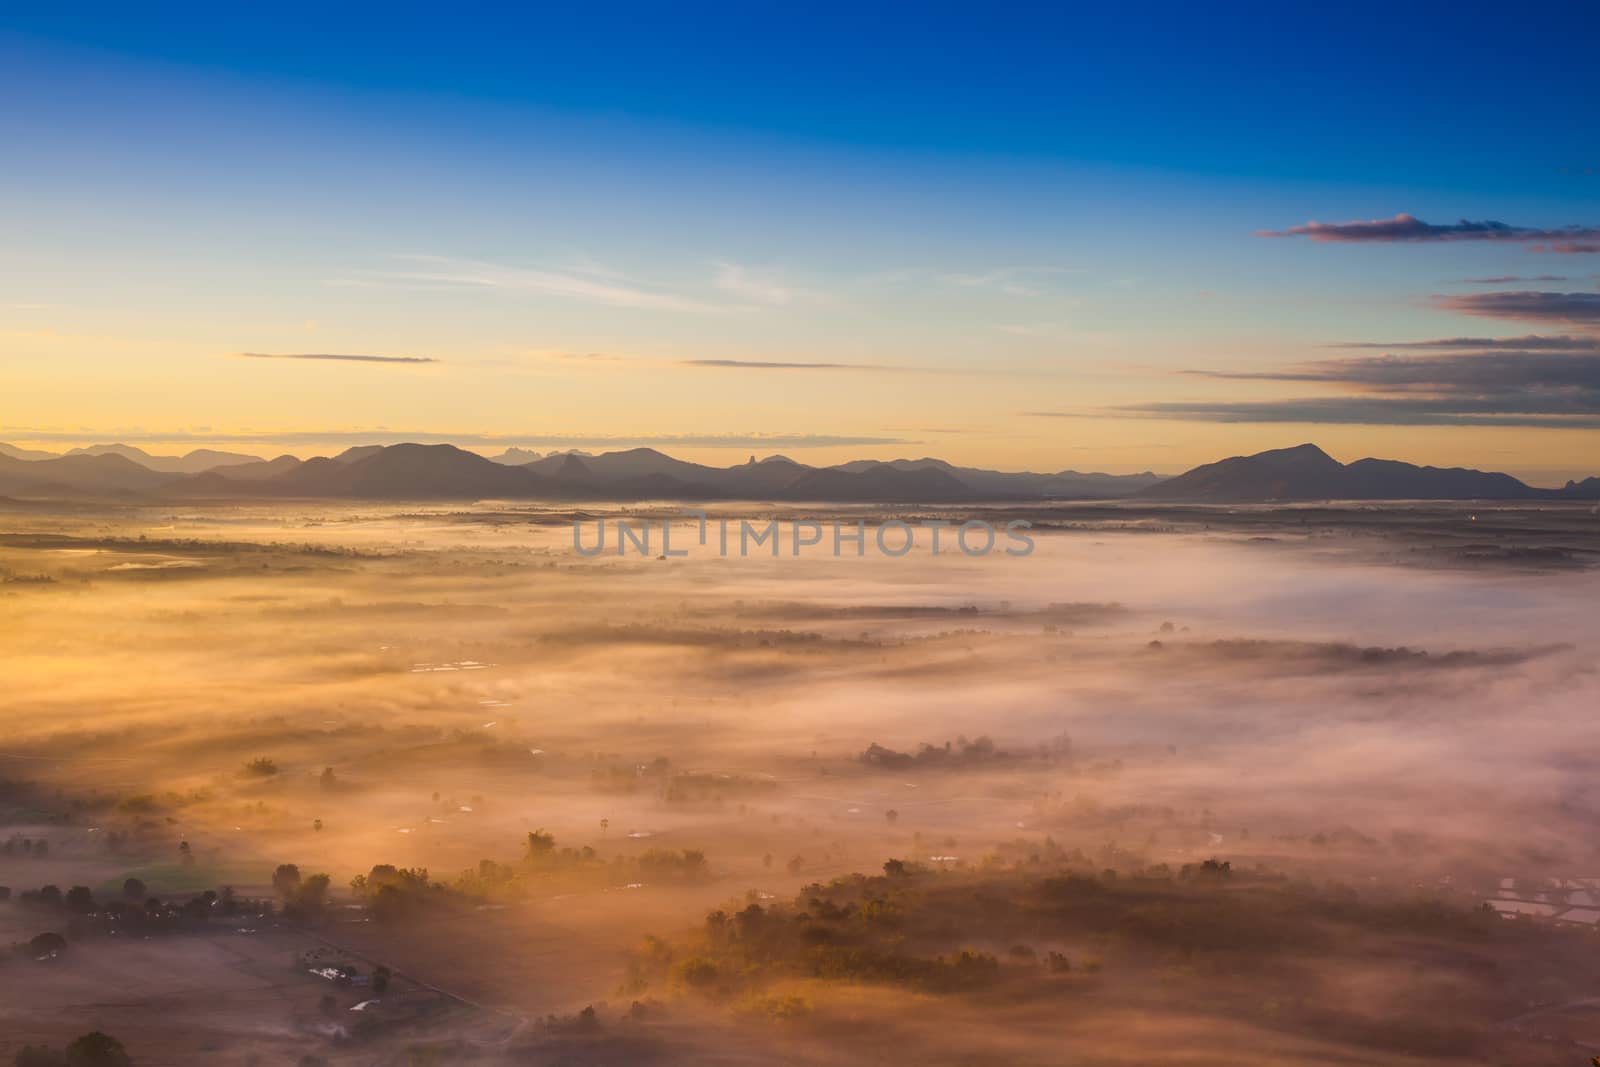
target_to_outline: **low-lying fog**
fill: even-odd
[[[115,895],[130,875],[164,898],[230,885],[237,895],[271,897],[278,864],[331,876],[330,913],[315,936],[451,998],[453,1014],[364,1046],[318,1017],[319,980],[261,963],[196,957],[192,966],[228,1008],[153,1035],[142,996],[171,997],[109,938],[73,942],[31,992],[0,1009],[6,1043],[61,1043],[95,1023],[156,1063],[291,1053],[377,1063],[437,1031],[468,1042],[439,1063],[514,1054],[543,1017],[605,1000],[620,1015],[631,950],[647,932],[670,940],[730,898],[783,901],[804,886],[901,860],[964,877],[1000,849],[1076,854],[1087,871],[1218,861],[1368,892],[1427,893],[1469,910],[1501,897],[1567,908],[1548,888],[1600,877],[1595,826],[1600,572],[1591,567],[1600,520],[1583,509],[1492,513],[1440,507],[1391,524],[1329,511],[1126,518],[1035,513],[1030,556],[930,554],[927,533],[900,559],[872,550],[870,512],[867,556],[811,548],[722,558],[681,523],[672,536],[689,557],[575,553],[570,513],[494,508],[282,507],[7,515],[0,541],[1,838],[49,841],[48,851],[0,854],[0,942],[62,927],[19,895],[47,884]],[[1023,1018],[961,1053],[1008,1063],[1078,1039],[1086,1062],[1132,1063],[1171,1040],[1214,1042],[1194,1063],[1336,1062],[1345,1033],[1125,998],[1100,1010],[1129,1029],[1061,1023],[1000,998]],[[421,868],[463,897],[449,922],[370,923],[350,880],[379,864]],[[726,1056],[760,1058],[762,1023],[662,979],[637,996],[668,1001],[650,1054],[672,1059],[685,1020],[710,1019]],[[592,847],[600,874],[555,873],[515,896],[461,872],[530,862],[529,831],[553,834],[556,849]],[[875,1042],[812,1030],[794,1038],[820,1060],[874,1057]],[[1363,1063],[1434,1048],[1405,1040],[1366,1043]],[[0,962],[8,989],[34,960]],[[649,1058],[608,1044],[589,1060]],[[1509,1019],[1539,997],[1511,987]],[[946,1018],[986,1013],[958,996]],[[98,978],[72,971],[100,953]],[[94,988],[120,974],[117,998]]]

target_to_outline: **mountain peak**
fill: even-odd
[[[1343,467],[1340,463],[1314,443],[1305,443],[1294,446],[1265,451],[1243,458],[1270,465],[1287,464],[1306,464],[1324,467]]]
[[[1307,442],[1275,451],[1287,454],[1295,454],[1305,456],[1314,456],[1329,459],[1333,458],[1315,443]]]

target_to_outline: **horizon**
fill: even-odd
[[[1414,464],[1402,457],[1364,455],[1342,460],[1314,441],[1280,445],[1254,453],[1219,456],[1182,470],[1105,471],[1086,468],[1015,469],[981,468],[933,455],[898,455],[881,458],[860,456],[835,463],[808,462],[803,451],[798,459],[781,451],[745,453],[745,459],[729,461],[722,453],[712,460],[692,458],[676,450],[652,444],[609,447],[530,447],[514,444],[477,444],[476,448],[436,438],[440,435],[419,435],[429,439],[403,438],[376,440],[356,444],[344,443],[330,450],[256,454],[228,448],[198,446],[173,450],[170,454],[121,441],[93,443],[40,451],[55,456],[123,450],[140,452],[150,459],[172,460],[211,451],[267,462],[288,456],[302,462],[314,458],[330,458],[358,448],[387,448],[399,445],[444,446],[491,461],[514,450],[530,455],[512,466],[524,465],[559,456],[598,457],[644,451],[673,460],[691,462],[718,470],[782,460],[817,469],[835,468],[858,462],[901,463],[942,462],[957,470],[991,470],[995,473],[1049,475],[1059,474],[1110,475],[1115,477],[1152,476],[1163,481],[1228,460],[1251,458],[1260,454],[1314,450],[1344,466],[1371,460],[1395,462],[1425,469],[1456,470],[1509,474],[1531,488],[1551,490],[1595,480],[1600,476],[1584,474],[1566,478],[1529,479],[1510,471],[1491,471],[1459,465]],[[13,442],[0,441],[0,449],[16,447]],[[227,463],[206,470],[227,470]]]
[[[0,18],[0,92],[36,103],[0,117],[0,133],[29,151],[3,174],[0,331],[11,386],[0,399],[0,438],[28,448],[119,440],[154,449],[243,446],[296,454],[424,432],[479,448],[562,438],[577,448],[654,446],[706,463],[773,445],[829,463],[921,453],[993,469],[1169,471],[1306,439],[1336,451],[1509,472],[1530,480],[1581,478],[1600,438],[1600,177],[1584,131],[1595,91],[1576,66],[1533,61],[1536,30],[1517,15],[1275,13],[1229,24],[1172,6],[1151,22],[1110,14],[997,19],[972,11],[788,21],[774,13],[726,11],[702,25],[638,16],[603,42],[575,15],[508,16],[496,34],[396,14],[379,25],[352,12],[329,16],[311,39],[262,17]],[[1421,33],[1459,57],[1420,76],[1409,41]],[[1427,138],[1393,121],[1393,85]],[[1492,149],[1484,131],[1516,132],[1517,153]],[[1356,87],[1338,74],[1358,50],[1367,74]],[[1137,27],[1141,49],[1102,53]],[[803,61],[818,50],[840,60],[822,70]]]
[[[989,468],[931,453],[872,456],[852,454],[843,459],[822,461],[809,449],[792,455],[780,449],[768,452],[743,450],[748,446],[721,446],[717,448],[675,448],[671,442],[640,443],[590,441],[585,445],[546,444],[544,437],[510,437],[491,443],[459,444],[444,434],[423,434],[412,436],[372,435],[373,439],[340,442],[321,450],[306,445],[281,451],[251,450],[254,442],[234,443],[231,438],[211,439],[212,443],[169,442],[167,450],[148,443],[89,440],[77,445],[49,440],[39,444],[0,441],[0,446],[27,447],[64,456],[75,450],[135,448],[154,458],[181,458],[195,451],[215,451],[251,456],[262,461],[288,455],[300,460],[335,456],[351,448],[386,447],[403,444],[445,445],[491,460],[514,448],[539,454],[534,459],[569,453],[598,456],[611,452],[649,451],[709,467],[734,467],[746,463],[785,459],[807,466],[823,468],[861,461],[892,462],[943,462],[955,467],[989,469],[1004,473],[1150,474],[1171,479],[1200,466],[1270,452],[1312,447],[1345,465],[1367,459],[1392,460],[1421,467],[1476,470],[1508,474],[1534,488],[1560,488],[1563,484],[1600,476],[1574,467],[1578,473],[1556,477],[1555,472],[1543,471],[1527,475],[1511,470],[1473,467],[1459,463],[1419,463],[1404,456],[1354,455],[1344,459],[1314,440],[1273,445],[1256,451],[1221,454],[1177,470],[1112,470],[1086,466]],[[850,453],[847,446],[836,450]]]

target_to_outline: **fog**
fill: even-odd
[[[812,551],[723,557],[679,519],[672,556],[575,553],[570,510],[283,506],[10,512],[0,539],[0,629],[4,632],[0,837],[49,843],[0,855],[5,997],[0,1056],[96,1028],[115,1033],[141,1062],[524,1062],[765,1062],[777,1032],[797,1062],[874,1062],[908,1053],[932,1062],[1076,1062],[1282,1063],[1565,1062],[1600,1038],[1600,1020],[1580,1004],[1594,934],[1568,897],[1600,894],[1595,767],[1597,518],[1585,509],[1211,510],[1019,509],[1034,525],[1031,555],[932,553],[927,529],[904,557]],[[208,889],[268,903],[173,918],[156,933],[104,908],[130,877],[174,908]],[[305,954],[321,948],[365,974],[387,967],[392,993],[311,976]],[[316,901],[273,882],[281,864],[330,878]],[[64,912],[26,892],[87,886],[97,903]],[[1540,919],[1500,919],[1488,900],[1544,905]],[[377,864],[427,872],[381,892]],[[48,930],[68,943],[45,962],[25,946]],[[849,968],[817,952],[849,943]],[[834,922],[809,942],[783,931]]]

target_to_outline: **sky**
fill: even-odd
[[[1600,10],[1591,5],[1442,6],[1148,5],[1120,12],[987,5],[783,8],[750,3],[541,10],[278,5],[241,12],[163,4],[159,11],[75,6],[72,17],[0,15],[0,442],[54,450],[115,439],[164,453],[203,446],[308,456],[371,441],[448,440],[479,451],[650,446],[719,464],[780,452],[814,463],[924,455],[1006,469],[1176,472],[1224,456],[1313,440],[1344,461],[1368,455],[1509,471],[1545,484],[1600,473],[1600,84]]]

